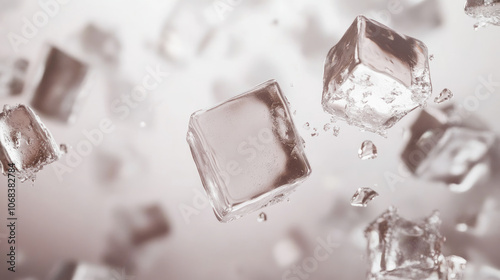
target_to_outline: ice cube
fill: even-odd
[[[273,247],[273,255],[276,262],[280,267],[288,267],[299,262],[303,258],[307,251],[308,247],[305,240],[302,232],[297,229],[292,229],[288,234],[280,239]]]
[[[141,208],[135,209],[119,209],[117,213],[118,223],[118,227],[125,236],[125,242],[129,242],[133,246],[139,246],[148,242],[166,235],[170,232],[170,225],[161,208],[155,204]]]
[[[357,189],[351,200],[351,204],[352,206],[361,207],[367,207],[368,203],[372,200],[379,195],[377,192],[370,188],[364,187]]]
[[[479,27],[483,27],[487,25],[500,25],[500,0],[467,0],[465,7],[465,13],[470,16],[474,18],[479,21],[475,26],[476,30]]]
[[[18,95],[21,94],[24,88],[25,80],[29,62],[26,60],[21,58],[13,61],[5,61],[0,64],[0,96]]]
[[[72,262],[65,262],[57,266],[48,279],[53,280],[126,280],[127,275],[117,270],[108,267],[92,264]]]
[[[16,177],[23,181],[35,178],[35,173],[42,169],[42,167],[55,161],[60,157],[60,151],[55,141],[52,136],[35,113],[27,106],[21,105],[11,108],[6,106],[0,116],[0,129],[1,133],[0,138],[0,161],[2,165],[2,170],[5,175],[9,168],[8,163],[14,163],[17,170]]]
[[[311,170],[303,148],[302,141],[292,120],[286,99],[276,81],[272,80],[258,86],[250,91],[235,97],[213,108],[196,112],[191,116],[187,138],[204,187],[209,197],[217,218],[222,222],[228,222],[251,212],[283,200],[303,181],[309,176]]]
[[[446,260],[447,274],[447,280],[461,280],[464,278],[464,274],[466,267],[467,262],[464,258],[457,256],[451,255],[453,256],[450,256],[446,257],[445,262]]]
[[[452,191],[461,192],[468,190],[478,183],[490,173],[489,157],[488,152],[492,146],[496,136],[487,127],[483,122],[467,112],[451,104],[442,109],[428,108],[421,113],[411,128],[411,137],[402,153],[402,159],[411,172],[420,178],[446,183]]]
[[[450,100],[453,96],[453,94],[450,89],[444,88],[446,89],[443,89],[439,96],[434,99],[434,102],[439,104],[446,101]]]
[[[115,37],[114,33],[103,29],[94,24],[88,24],[82,32],[80,36],[80,40],[83,48],[88,53],[98,57],[107,63],[115,63],[118,61],[118,57],[121,50],[121,45],[117,37]]]
[[[438,230],[441,222],[436,212],[426,219],[415,221],[410,221],[400,217],[395,208],[392,207],[369,225],[365,232],[365,236],[368,242],[367,251],[370,265],[369,274],[369,279],[376,280],[388,279],[395,280],[421,280],[425,279],[442,280],[446,280],[445,267],[443,264],[444,259],[441,250],[444,240]]]
[[[80,99],[84,96],[83,84],[87,75],[88,69],[87,65],[59,49],[55,47],[51,47],[42,69],[43,74],[36,86],[34,97],[31,103],[34,109],[40,113],[64,122],[73,121],[79,108]]]
[[[325,111],[351,124],[366,130],[384,135],[386,130],[392,126],[408,113],[416,108],[425,104],[432,91],[428,63],[427,47],[421,42],[413,38],[398,34],[393,30],[377,22],[362,16],[358,16],[341,40],[329,52],[325,63],[324,74],[324,84],[322,104]]]
[[[358,157],[363,160],[371,159],[375,159],[377,156],[378,155],[377,148],[373,143],[372,141],[367,140],[363,142],[359,150],[358,151]]]

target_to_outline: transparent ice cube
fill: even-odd
[[[35,173],[42,169],[46,165],[56,161],[60,156],[59,148],[52,136],[35,113],[27,106],[22,105],[11,108],[6,106],[0,116],[0,161],[3,167],[2,170],[5,175],[9,168],[8,163],[14,163],[17,170],[16,177],[22,181],[35,178]]]
[[[368,203],[372,200],[379,195],[377,192],[370,188],[364,187],[357,189],[351,200],[351,204],[352,206],[361,207],[367,207]]]
[[[400,217],[395,208],[392,207],[371,223],[365,231],[365,236],[368,242],[367,250],[368,254],[368,260],[370,264],[369,279],[378,280],[388,279],[395,280],[421,280],[425,279],[442,280],[446,280],[445,265],[443,265],[444,257],[441,252],[444,239],[438,231],[441,221],[436,213],[425,219],[417,221],[410,221]]]
[[[452,104],[442,109],[428,108],[421,113],[411,128],[411,136],[402,154],[402,158],[410,171],[420,178],[447,183],[451,191],[462,192],[468,190],[478,183],[490,173],[490,168],[488,152],[492,146],[496,136],[478,119],[464,110],[459,109]]]
[[[402,35],[379,23],[362,16],[358,16],[341,40],[329,51],[325,64],[323,97],[322,102],[324,110],[338,118],[366,130],[382,134],[408,113],[419,106],[423,106],[431,93],[431,85],[428,61],[427,47],[421,42],[413,38]]]
[[[213,108],[196,112],[191,117],[187,138],[201,178],[217,217],[222,222],[227,222],[282,200],[310,175],[311,170],[302,146],[302,140],[295,127],[285,98],[276,81],[271,80],[241,95],[235,97]]]
[[[500,0],[467,0],[465,7],[465,13],[470,16],[478,20],[475,26],[476,28],[481,27],[488,25],[500,25]]]
[[[87,76],[88,70],[87,65],[59,49],[55,47],[51,47],[44,63],[40,70],[43,74],[36,86],[34,97],[31,103],[34,109],[40,113],[64,122],[73,121],[78,110],[81,97],[83,97],[83,85]]]
[[[358,157],[363,160],[371,159],[375,159],[377,156],[378,155],[377,148],[373,143],[372,141],[367,140],[363,142],[359,150],[358,151]]]

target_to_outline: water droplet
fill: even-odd
[[[333,135],[337,137],[339,135],[340,131],[340,127],[338,126],[334,126],[333,129]]]
[[[332,125],[329,123],[328,123],[324,125],[323,130],[326,132],[331,129]]]
[[[439,104],[446,101],[451,99],[453,97],[453,93],[448,89],[446,88],[442,90],[439,96],[434,99],[434,102],[438,104]]]
[[[305,130],[309,130],[310,129],[310,125],[309,122],[306,122],[303,126],[303,127]]]
[[[319,131],[318,133],[317,128],[313,128],[313,132],[311,134],[312,138],[313,137],[319,136]]]
[[[61,144],[60,146],[60,150],[63,154],[67,154],[68,150],[67,145],[65,144]]]
[[[359,150],[358,151],[358,157],[363,160],[371,159],[375,159],[377,156],[378,155],[377,148],[370,140],[367,140],[363,142]]]
[[[351,205],[357,207],[367,207],[368,203],[376,197],[380,195],[375,191],[370,188],[364,187],[362,187],[357,190],[351,199]]]
[[[434,60],[434,56],[432,53],[429,57],[429,60],[432,61]]]
[[[258,217],[257,220],[259,222],[263,222],[267,221],[267,215],[263,212],[261,212]]]

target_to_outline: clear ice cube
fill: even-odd
[[[309,176],[311,170],[303,148],[302,140],[292,120],[286,99],[276,81],[270,80],[249,91],[210,109],[196,112],[191,116],[187,138],[204,187],[209,197],[217,218],[222,222],[227,222],[274,203],[282,201],[303,181]]]
[[[411,137],[402,153],[402,159],[411,172],[420,178],[446,183],[452,191],[461,192],[466,191],[478,183],[490,173],[490,168],[488,152],[495,141],[495,134],[489,130],[483,122],[467,112],[456,107],[452,104],[442,109],[428,108],[421,113],[411,128]]]
[[[359,150],[358,151],[358,156],[361,160],[374,159],[378,156],[377,148],[373,143],[372,141],[367,140],[363,142]]]
[[[465,13],[470,16],[474,18],[479,21],[475,26],[476,28],[481,27],[488,25],[500,25],[500,0],[467,0],[465,7]]]
[[[14,163],[17,170],[16,177],[22,181],[35,178],[35,173],[42,169],[42,167],[55,161],[60,157],[60,152],[58,146],[50,133],[46,128],[39,118],[28,106],[21,105],[11,108],[6,106],[0,116],[0,129],[1,133],[0,138],[0,160],[3,173],[6,174],[9,168],[8,163]]]
[[[434,100],[435,103],[439,104],[449,100],[453,97],[453,95],[452,91],[446,88],[442,90],[439,96],[437,96]]]
[[[61,50],[55,47],[51,47],[42,69],[43,74],[36,87],[34,97],[31,104],[35,110],[40,113],[58,120],[65,122],[73,121],[79,108],[79,102],[84,93],[83,89],[83,85],[88,72],[88,68],[86,64],[67,54]]]
[[[361,207],[367,207],[368,203],[379,195],[377,192],[370,188],[364,187],[362,187],[357,190],[351,199],[351,204],[352,206]]]
[[[370,266],[369,273],[369,279],[374,280],[421,280],[425,279],[440,280],[446,280],[444,257],[441,252],[444,239],[439,232],[439,228],[441,221],[436,213],[425,219],[417,221],[410,221],[400,217],[395,208],[392,207],[369,225],[365,232],[365,236],[368,242],[367,249]]]
[[[419,40],[399,34],[393,30],[377,22],[359,15],[342,38],[329,52],[325,63],[324,74],[324,84],[322,104],[325,111],[351,124],[372,132],[382,134],[408,113],[416,108],[425,104],[432,91],[428,61],[427,47]]]

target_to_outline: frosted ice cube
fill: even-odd
[[[372,200],[379,195],[377,192],[370,188],[362,187],[357,190],[353,196],[351,200],[351,204],[352,206],[361,207],[367,207],[368,203]]]
[[[446,275],[443,271],[444,267],[442,264],[444,260],[441,250],[444,240],[438,230],[441,222],[436,213],[425,219],[417,221],[410,221],[400,217],[397,213],[396,209],[391,207],[371,224],[368,227],[365,231],[365,236],[368,242],[367,250],[368,254],[368,260],[370,264],[369,279],[378,280],[386,279],[397,280],[421,280],[425,279],[442,280],[446,280]]]
[[[402,154],[403,160],[412,173],[421,178],[433,181],[447,183],[452,191],[461,192],[468,190],[479,182],[490,173],[490,168],[488,152],[493,144],[496,136],[478,119],[453,105],[441,109],[429,108],[422,112],[411,128],[411,136]]]
[[[363,160],[371,159],[375,159],[377,156],[378,155],[377,148],[373,143],[372,141],[367,140],[363,142],[359,150],[358,151],[358,157]]]
[[[10,109],[6,106],[0,116],[0,161],[3,167],[3,174],[7,173],[9,163],[14,163],[17,170],[16,177],[23,181],[30,179],[34,179],[36,173],[46,165],[56,161],[60,156],[60,151],[55,141],[52,136],[35,113],[27,106],[23,105],[19,105]]]
[[[292,120],[287,102],[276,81],[272,80],[258,86],[250,91],[235,97],[211,109],[196,112],[191,116],[187,138],[201,178],[217,217],[222,222],[227,222],[282,200],[310,175],[311,170],[303,149],[302,141]]]
[[[351,124],[372,132],[382,134],[408,113],[418,107],[424,105],[431,93],[431,85],[428,61],[427,47],[421,42],[413,38],[398,34],[393,30],[375,21],[368,19],[363,16],[358,16],[341,40],[329,52],[325,63],[324,74],[324,84],[322,104],[325,111]]]
[[[500,25],[500,0],[467,0],[465,7],[465,13],[470,16],[478,20],[478,22],[475,26],[475,28],[482,27],[488,25]]]
[[[51,47],[44,64],[40,70],[43,74],[36,87],[34,97],[31,103],[34,109],[40,113],[64,122],[73,121],[78,110],[81,97],[83,97],[83,86],[88,70],[87,65],[59,49],[55,47]]]

